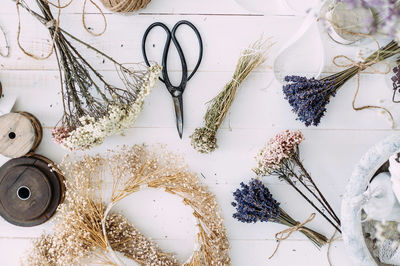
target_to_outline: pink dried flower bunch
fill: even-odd
[[[64,140],[70,136],[70,130],[66,127],[57,127],[52,130],[52,135],[54,142],[56,142],[58,144],[62,144]]]
[[[271,173],[274,169],[280,168],[282,160],[290,158],[297,150],[298,145],[305,139],[301,131],[294,131],[286,130],[279,133],[268,141],[266,145],[256,156],[256,160],[259,166],[254,170],[257,174],[264,175]]]

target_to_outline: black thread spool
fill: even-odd
[[[29,157],[23,157],[11,160],[4,164],[0,169],[0,214],[4,219],[13,224],[18,226],[29,227],[39,225],[50,219],[56,211],[59,204],[61,204],[64,198],[65,189],[62,175],[57,171],[53,171],[49,165],[54,165],[54,163],[48,159],[39,155],[34,155]]]
[[[42,128],[40,122],[32,114],[24,112],[20,112],[16,113],[9,113],[0,117],[0,154],[10,158],[17,158],[22,156],[29,155],[33,154],[36,148],[37,148],[41,141],[43,133],[42,132]]]

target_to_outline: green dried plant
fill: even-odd
[[[194,149],[202,153],[209,153],[213,151],[218,147],[216,135],[218,130],[226,116],[234,100],[237,91],[241,83],[258,67],[265,62],[268,57],[269,51],[273,44],[270,38],[266,39],[261,39],[256,42],[244,50],[241,55],[232,78],[225,86],[224,88],[210,103],[204,118],[205,126],[200,128],[196,128],[194,133],[191,136],[191,143]]]

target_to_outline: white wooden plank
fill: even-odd
[[[262,36],[271,37],[278,43],[272,49],[270,59],[266,65],[272,65],[272,59],[281,46],[296,32],[303,20],[303,17],[265,17],[253,16],[249,17],[227,16],[177,16],[171,15],[159,17],[155,15],[142,17],[138,16],[123,16],[107,15],[108,29],[101,37],[93,37],[84,30],[81,21],[81,14],[66,14],[62,16],[62,27],[69,31],[74,35],[113,57],[119,62],[139,62],[143,60],[141,49],[141,42],[145,29],[156,20],[161,21],[172,27],[179,19],[187,19],[194,23],[202,34],[204,45],[204,58],[199,71],[222,71],[233,72],[241,50]],[[11,56],[0,60],[0,69],[9,70],[42,69],[58,69],[54,56],[47,60],[35,60],[24,55],[17,46],[16,38],[17,34],[16,29],[17,17],[13,14],[5,14],[0,17],[0,24],[5,29],[11,48]],[[47,29],[28,14],[22,13],[22,26],[21,41],[26,49],[38,55],[45,54],[49,49],[51,42]],[[286,72],[290,69],[295,73],[311,73],[317,70],[315,64],[320,62],[318,58],[323,55],[314,54],[316,42],[309,43],[308,39],[319,38],[314,34],[306,36],[288,56],[297,59],[284,67]],[[343,54],[357,61],[358,48],[351,46],[341,46],[334,42],[323,31],[322,35],[326,54],[326,65],[324,69],[325,74],[335,72],[343,69],[335,66],[331,61],[334,56]],[[195,35],[183,26],[177,34],[191,68],[197,60],[198,50],[197,40]],[[150,58],[160,62],[165,40],[165,33],[160,29],[156,29],[149,36],[147,49]],[[76,46],[83,56],[99,70],[115,70],[114,65],[107,61],[103,62],[103,58],[78,44]],[[96,15],[88,15],[88,25],[96,31],[101,31],[103,26],[102,18]],[[180,71],[180,63],[176,52],[172,48],[169,59],[169,70],[174,71]],[[364,58],[377,49],[376,44],[370,41],[366,46],[368,50],[364,50]],[[119,25],[132,25],[134,29],[128,31]],[[270,72],[270,68],[264,67],[257,71]]]
[[[235,17],[213,16],[168,16],[158,17],[154,15],[142,17],[134,16],[123,16],[107,15],[108,29],[101,37],[94,37],[88,34],[84,29],[81,22],[81,14],[64,14],[61,21],[63,27],[77,37],[85,41],[121,62],[142,62],[141,42],[145,29],[152,23],[156,21],[164,22],[171,27],[178,21],[182,19],[188,20],[197,26],[202,36],[204,44],[204,60],[201,65],[200,71],[226,70],[233,71],[241,50],[245,48],[260,37],[263,33],[267,37],[273,37],[275,41],[285,40],[294,32],[301,19],[288,19],[284,17]],[[58,69],[54,56],[47,60],[40,61],[27,57],[17,47],[16,38],[17,34],[16,29],[17,17],[13,14],[9,14],[0,17],[0,23],[5,30],[11,46],[11,56],[1,60],[1,69]],[[51,43],[48,30],[28,14],[23,12],[22,19],[21,41],[28,51],[34,51],[39,55],[48,51]],[[194,34],[186,27],[182,27],[177,34],[190,66],[194,65],[197,60],[198,50],[197,40]],[[160,29],[156,29],[148,37],[148,52],[149,58],[160,61],[165,41],[165,33]],[[81,54],[99,70],[115,70],[115,66],[107,61],[103,64],[103,58],[81,46],[76,45]],[[102,19],[95,15],[89,15],[88,24],[96,31],[102,31]],[[180,63],[176,52],[172,48],[169,59],[170,70],[180,70]],[[119,25],[133,26],[131,31]],[[280,29],[273,26],[277,22],[282,25]],[[262,25],[256,28],[252,25]]]
[[[326,256],[326,247],[320,250],[316,249],[312,244],[307,241],[295,241],[287,240],[282,243],[277,254],[269,261],[268,258],[273,251],[276,245],[275,241],[256,241],[234,240],[231,243],[231,257],[233,266],[247,265],[251,266],[260,265],[292,265],[293,261],[298,265],[304,266],[315,265],[319,265],[323,266],[328,264]],[[7,254],[9,256],[2,256],[2,264],[8,266],[19,265],[19,259],[23,257],[26,251],[30,246],[30,239],[0,239],[0,245],[3,247],[0,255]],[[189,257],[191,253],[191,242],[183,240],[157,240],[156,242],[165,250],[175,252],[178,259],[183,261]],[[343,266],[352,265],[348,258],[344,255],[345,249],[341,240],[332,244],[331,253],[331,258],[333,265],[339,265]],[[126,261],[131,265],[135,265],[132,261]]]
[[[221,0],[217,1],[209,0],[202,0],[201,2],[194,0],[172,0],[168,1],[156,0],[152,0],[150,4],[144,9],[137,11],[136,15],[156,14],[160,15],[165,14],[214,14],[237,15],[260,15],[265,13],[267,14],[292,15],[293,11],[287,8],[278,0],[260,1],[262,0],[253,0],[250,6],[251,10],[246,9],[233,0]],[[15,7],[15,0],[3,0],[2,7],[0,10],[0,14],[14,13]],[[81,13],[83,8],[82,1],[74,0],[70,6],[62,11],[64,13]],[[87,12],[92,13],[98,13],[97,9],[89,4],[87,6]],[[95,2],[100,6],[105,13],[111,13],[101,5],[101,1],[97,0]],[[31,6],[35,6],[34,1],[26,1]],[[253,6],[258,6],[262,8],[254,10]],[[64,3],[68,1],[60,1]]]

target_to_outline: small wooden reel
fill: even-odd
[[[24,112],[19,112],[17,113],[11,113],[1,116],[0,117],[0,154],[12,158],[16,158],[27,155],[32,154],[37,147],[40,143],[42,138],[42,128],[40,122],[32,115],[28,113]]]
[[[13,224],[18,226],[29,227],[38,225],[43,223],[50,219],[56,211],[59,204],[61,204],[64,198],[65,189],[62,177],[58,171],[53,171],[51,165],[55,165],[48,159],[38,155],[34,155],[30,157],[23,157],[11,160],[4,164],[0,169],[0,214],[4,219]]]

